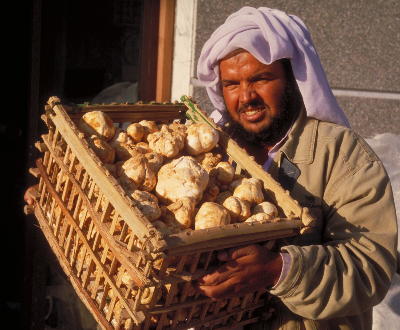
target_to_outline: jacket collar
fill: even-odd
[[[319,121],[313,118],[308,117],[304,108],[302,108],[287,137],[286,141],[280,149],[280,152],[285,154],[285,155],[291,162],[296,163],[300,163],[309,164],[313,162],[317,131],[318,123]],[[279,162],[280,164],[280,157]]]

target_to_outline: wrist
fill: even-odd
[[[278,282],[282,272],[283,262],[283,261],[282,257],[280,253],[274,253],[269,251],[270,256],[269,260],[266,264],[265,271],[267,284],[267,288],[271,288],[275,286]]]

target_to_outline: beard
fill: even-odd
[[[287,84],[279,104],[280,109],[279,116],[274,118],[269,126],[257,133],[246,130],[241,124],[235,121],[230,118],[229,125],[226,131],[231,137],[253,145],[272,145],[279,141],[284,135],[297,117],[302,104],[302,98],[295,81],[292,81]],[[269,109],[268,105],[259,100],[253,102],[245,105],[240,108],[239,111],[245,111],[246,108],[250,106],[253,108],[264,108]]]

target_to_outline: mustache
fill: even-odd
[[[269,109],[269,106],[262,101],[260,100],[255,100],[248,103],[242,104],[238,109],[238,113],[240,114],[247,111],[248,110]]]

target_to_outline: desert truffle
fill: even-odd
[[[251,215],[250,204],[248,201],[240,199],[240,198],[234,196],[230,196],[223,202],[223,206],[229,211],[232,219],[232,221],[238,222],[242,222],[248,218]]]
[[[141,141],[143,142],[136,143],[135,146],[140,152],[144,154],[150,152],[152,152],[151,148],[149,147],[148,143]]]
[[[149,147],[154,151],[168,158],[176,157],[179,153],[184,147],[185,141],[181,134],[175,132],[167,127],[169,126],[163,125],[161,130],[148,135],[147,139],[149,143]]]
[[[189,154],[194,155],[198,155],[202,153],[207,152],[213,149],[217,144],[219,139],[219,135],[218,131],[213,128],[205,123],[195,123],[187,127],[186,150]]]
[[[92,135],[88,140],[89,145],[91,148],[103,163],[112,164],[115,160],[115,150],[104,140],[95,135]]]
[[[245,222],[278,222],[280,218],[276,218],[270,215],[271,214],[261,213],[257,213],[248,218]]]
[[[124,131],[118,128],[113,138],[110,142],[111,147],[113,147],[116,153],[116,158],[119,160],[126,160],[132,157],[134,157],[141,151],[137,148],[136,148],[131,137]]]
[[[164,213],[163,217],[165,224],[176,227],[180,227],[181,230],[191,228],[194,223],[195,205],[195,201],[190,198],[185,197],[180,199],[177,201],[169,205],[164,209]]]
[[[266,201],[263,202],[254,206],[253,210],[253,214],[262,213],[268,214],[269,215],[273,218],[274,218],[278,216],[278,212],[277,208],[273,203]]]
[[[202,229],[216,227],[224,225],[229,224],[231,220],[230,215],[227,209],[220,205],[212,202],[204,202],[201,206],[195,217],[195,229]]]
[[[108,141],[112,139],[115,133],[116,128],[115,128],[113,123],[110,117],[105,113],[101,111],[92,111],[83,115],[80,120],[78,124],[79,129],[89,136],[91,136],[94,134]]]
[[[202,166],[204,168],[210,173],[217,165],[221,160],[222,159],[222,155],[217,153],[215,154],[211,152],[206,152],[208,153],[205,153],[195,156],[195,158]]]
[[[232,196],[232,192],[228,190],[227,191],[223,191],[218,194],[216,198],[215,202],[222,205],[225,200],[229,197]]]
[[[146,140],[148,135],[155,132],[159,130],[157,125],[156,122],[147,120],[143,120],[138,123],[144,128],[144,134],[143,139]]]
[[[235,196],[243,200],[247,200],[251,205],[258,204],[264,201],[264,196],[262,190],[262,185],[260,180],[254,179],[250,178],[252,179],[243,179],[239,185],[234,189],[233,196]]]
[[[149,165],[148,161],[144,155],[131,158],[124,162],[120,168],[119,175],[121,177],[125,177],[130,179],[137,185],[138,189],[148,191],[152,191],[154,188],[157,182],[156,174],[154,173]]]
[[[148,163],[153,172],[157,173],[163,164],[164,160],[164,158],[162,155],[155,152],[149,152],[144,154],[145,157],[148,161]]]
[[[144,136],[145,132],[145,128],[138,123],[133,123],[129,125],[126,130],[128,135],[130,136],[135,143],[141,142]]]
[[[182,198],[187,197],[192,198],[197,202],[201,200],[204,191],[208,185],[209,177],[208,173],[191,157],[187,156],[182,156],[181,158],[175,159],[161,167],[158,173],[158,180],[155,190],[158,196],[163,199],[171,202],[175,202]]]
[[[227,184],[231,183],[233,179],[235,174],[235,170],[232,165],[228,162],[219,162],[214,169],[215,174],[214,174],[217,180],[222,184]]]

